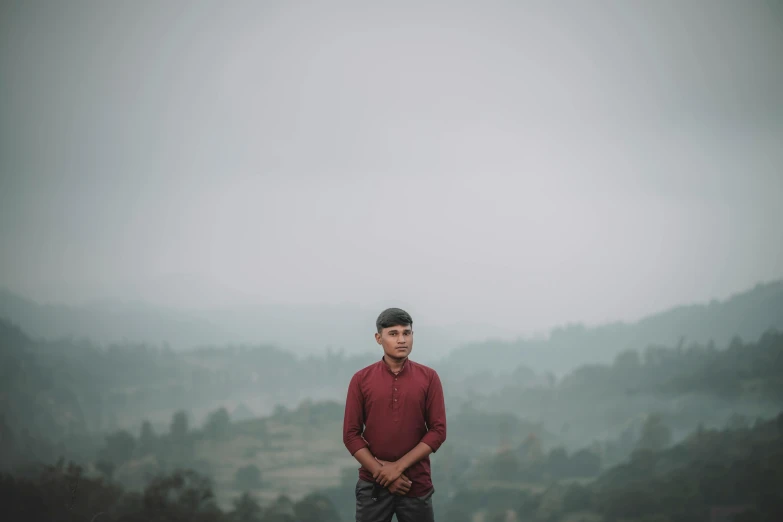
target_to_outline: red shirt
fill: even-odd
[[[343,441],[351,455],[366,446],[377,459],[393,462],[401,458],[422,441],[436,452],[446,438],[446,421],[444,395],[439,377],[435,370],[407,359],[400,371],[396,376],[383,359],[357,372],[352,378],[348,388],[344,420]],[[428,456],[404,471],[412,483],[408,496],[425,496],[432,488],[430,460]],[[371,472],[360,466],[358,475],[363,481],[374,482]]]

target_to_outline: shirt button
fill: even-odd
[[[397,402],[397,400],[395,397],[394,402]]]

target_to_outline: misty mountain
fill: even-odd
[[[60,338],[88,339],[97,344],[127,343],[167,345],[176,350],[208,346],[222,346],[234,344],[259,344],[274,345],[298,355],[322,354],[328,349],[352,354],[373,353],[378,349],[373,338],[376,316],[386,303],[370,309],[350,304],[328,305],[247,305],[214,309],[197,309],[185,310],[156,306],[140,302],[99,301],[76,306],[57,304],[40,304],[5,289],[0,289],[0,316],[16,324],[33,338],[55,339]],[[423,361],[443,357],[464,342],[476,341],[507,333],[492,327],[479,324],[460,324],[450,328],[427,324],[425,320],[419,321],[414,314],[418,345],[417,359]]]
[[[584,364],[611,363],[618,354],[627,350],[643,350],[649,346],[671,346],[714,343],[721,348],[728,346],[734,336],[753,342],[770,329],[783,329],[783,280],[767,284],[760,284],[750,290],[734,295],[726,300],[678,307],[647,317],[635,323],[614,323],[592,327],[576,324],[554,328],[547,339],[519,339],[515,341],[497,341],[493,340],[465,345],[454,351],[441,362],[443,366],[463,371],[503,371],[523,365],[540,372],[545,371],[562,375]]]
[[[101,301],[75,306],[36,303],[6,290],[0,290],[0,315],[18,325],[33,338],[86,338],[98,344],[122,343],[161,344],[177,349],[236,344],[259,344],[274,345],[298,355],[321,354],[327,349],[348,354],[372,353],[377,347],[372,339],[374,322],[380,307],[371,309],[350,304],[330,305],[250,305],[208,310],[181,310],[134,302]],[[440,359],[440,364],[454,371],[505,371],[524,365],[538,372],[548,371],[563,374],[583,364],[610,363],[618,353],[630,349],[640,350],[650,345],[675,346],[682,342],[715,343],[724,348],[736,334],[746,340],[754,340],[770,328],[783,329],[783,281],[763,284],[725,300],[679,307],[650,316],[634,323],[614,323],[590,327],[578,324],[553,328],[548,337],[537,339],[499,340],[508,334],[482,325],[456,325],[450,328],[427,324],[425,320],[415,320],[417,343],[416,359],[425,363]]]
[[[232,336],[218,325],[202,317],[163,307],[155,307],[139,302],[100,301],[78,306],[71,306],[60,304],[40,304],[4,289],[0,289],[0,316],[16,324],[32,338],[52,339],[68,337],[80,339],[86,338],[98,344],[121,343],[137,343],[160,344],[168,343],[171,347],[178,348],[226,342]]]

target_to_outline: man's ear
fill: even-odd
[[[376,342],[379,344],[381,344],[381,336],[380,334],[376,332],[375,335]]]

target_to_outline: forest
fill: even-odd
[[[377,354],[351,356],[331,350],[320,356],[300,357],[274,345],[206,347],[177,352],[165,346],[129,344],[97,345],[86,340],[33,338],[10,320],[0,320],[0,467],[3,498],[19,520],[58,520],[351,521],[357,465],[341,442],[343,391],[352,373],[376,360]],[[783,485],[783,333],[771,327],[750,340],[734,336],[724,345],[681,341],[671,346],[651,344],[617,351],[609,362],[585,363],[559,376],[524,364],[466,371],[444,362],[440,372],[446,392],[449,423],[448,443],[432,457],[436,512],[455,521],[647,521],[779,520],[783,515],[777,493]]]

